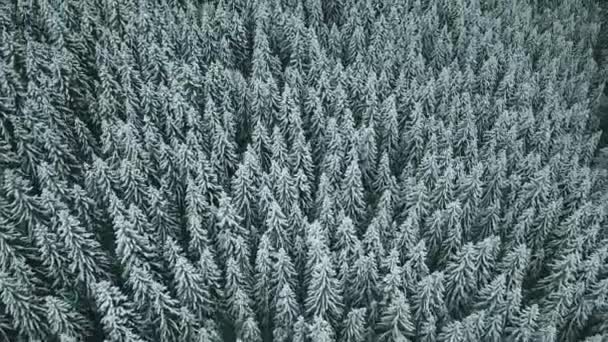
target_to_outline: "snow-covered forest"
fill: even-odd
[[[595,48],[602,30],[597,0],[7,0],[0,3],[0,341],[28,342],[435,342],[503,341],[516,342],[607,341],[608,333],[608,173],[597,159],[602,132],[596,115],[607,74]]]

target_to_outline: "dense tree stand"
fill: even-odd
[[[599,106],[607,73],[596,62],[601,20],[595,0],[215,0],[17,0],[0,3],[0,341],[23,342],[458,342],[485,341],[533,342],[606,341],[608,334],[608,172],[597,159],[601,132],[593,113]]]

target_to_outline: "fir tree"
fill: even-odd
[[[0,298],[6,311],[13,319],[11,328],[17,330],[19,335],[25,338],[33,339],[44,338],[48,333],[47,321],[45,319],[45,313],[44,302],[31,291],[33,290],[23,286],[18,279],[2,271],[0,274]]]
[[[288,238],[287,231],[287,221],[279,204],[275,200],[270,204],[266,218],[266,222],[267,234],[269,235],[269,239],[272,246],[277,249],[284,248],[287,250],[291,250],[291,244]]]
[[[294,325],[299,311],[298,303],[296,299],[296,295],[288,284],[284,284],[279,292],[278,291],[276,302],[276,307],[274,315],[275,316],[273,338],[279,341],[287,341],[293,334]]]
[[[70,263],[70,267],[76,275],[78,280],[83,284],[91,284],[108,277],[107,272],[110,263],[107,256],[103,251],[101,246],[92,233],[85,230],[75,218],[66,211],[59,211],[57,219],[54,228],[63,246],[67,252],[68,259]]]
[[[133,303],[129,302],[127,298],[117,287],[113,286],[107,281],[103,281],[93,285],[96,306],[102,315],[101,322],[105,334],[110,341],[126,341],[141,342],[145,341],[138,333],[138,327],[142,327],[139,323],[142,319],[135,313]]]
[[[413,338],[414,326],[411,316],[409,304],[408,304],[404,294],[397,290],[397,293],[385,308],[385,311],[381,314],[381,319],[378,325],[380,341],[409,341],[412,336]]]
[[[260,240],[258,247],[259,249],[256,256],[255,268],[256,276],[254,288],[256,301],[256,305],[262,326],[262,330],[267,330],[270,328],[271,306],[272,298],[273,294],[271,290],[272,270],[272,264],[271,255],[273,250],[268,235],[264,234]]]
[[[341,189],[342,193],[340,197],[340,204],[347,215],[356,222],[358,222],[362,219],[365,210],[364,191],[359,165],[358,155],[353,147],[349,153],[350,162],[347,167],[341,183]]]
[[[356,309],[351,309],[348,313],[344,325],[344,329],[342,335],[342,341],[347,342],[361,342],[365,341],[367,335],[365,318],[366,314],[366,308],[358,308]]]
[[[289,255],[285,250],[281,248],[274,254],[273,261],[273,266],[271,282],[272,284],[273,293],[277,293],[281,292],[284,287],[287,285],[292,292],[296,284],[296,272],[293,264]],[[276,299],[272,301],[276,304]]]
[[[177,244],[169,239],[168,244],[169,253],[173,255],[171,265],[174,270],[174,284],[177,294],[177,298],[183,306],[187,308],[200,319],[204,317],[208,318],[217,312],[217,300],[219,300],[219,296],[214,296],[214,289],[210,283],[213,281],[213,274],[208,277],[204,278],[205,273],[194,267],[187,258],[181,255],[181,251]],[[219,276],[216,273],[215,277]]]
[[[315,316],[312,321],[308,328],[309,331],[308,336],[310,340],[318,341],[323,342],[331,342],[335,341],[335,333],[330,323],[320,316]]]
[[[270,341],[550,341],[601,340],[608,328],[606,309],[606,176],[602,132],[602,96],[606,81],[602,5],[593,1],[385,1],[253,0],[129,2],[99,1],[62,2],[39,1],[0,6],[0,290],[0,339],[14,341]]]
[[[134,303],[139,312],[144,312],[143,316],[144,320],[155,323],[154,337],[163,340],[171,340],[176,338],[178,334],[179,324],[177,315],[179,304],[169,293],[166,287],[155,279],[148,266],[144,265],[135,265],[130,269],[127,281],[127,284],[133,292]]]
[[[87,319],[87,318],[73,308],[69,303],[62,299],[52,296],[46,296],[44,299],[47,319],[48,319],[50,331],[56,336],[60,336],[60,338],[72,338],[76,339],[83,335],[86,336],[90,334],[91,324]]]
[[[310,281],[307,292],[307,296],[305,302],[306,313],[312,317],[323,317],[332,322],[337,322],[341,317],[343,311],[342,294],[338,291],[337,280],[335,277],[335,272],[329,256],[326,255],[321,257],[319,261],[313,267]]]

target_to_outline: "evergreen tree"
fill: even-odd
[[[273,293],[277,293],[281,292],[284,287],[287,285],[292,292],[296,284],[296,272],[293,264],[289,255],[285,250],[281,248],[274,254],[272,276],[271,281],[272,285]],[[276,299],[272,302],[276,303]]]
[[[341,188],[340,205],[344,210],[346,215],[356,222],[358,222],[362,219],[365,210],[364,191],[361,172],[359,166],[359,159],[355,149],[353,148],[349,153],[350,162],[347,167],[341,183]]]
[[[80,224],[77,219],[71,216],[67,211],[63,210],[58,213],[57,221],[54,225],[54,230],[56,231],[61,242],[67,252],[68,260],[70,264],[69,268],[76,274],[77,280],[83,284],[91,284],[108,277],[107,272],[110,263],[106,254],[102,249],[101,246],[92,233],[85,230]]]
[[[254,290],[255,292],[256,305],[261,324],[262,324],[262,330],[266,330],[270,328],[271,306],[272,298],[273,294],[271,290],[272,272],[272,264],[271,255],[273,250],[268,235],[264,234],[260,240],[256,257],[255,269],[256,275]]]
[[[281,208],[277,202],[273,200],[268,209],[268,212],[266,216],[266,223],[267,233],[269,237],[269,241],[275,249],[285,248],[287,250],[291,250],[291,244],[289,238],[287,234],[287,220]]]
[[[511,340],[518,341],[530,341],[534,339],[534,335],[538,328],[538,318],[539,314],[537,305],[534,305],[529,308],[524,309],[514,320],[514,327],[507,330],[507,334]]]
[[[343,299],[342,295],[339,291],[334,269],[329,256],[326,255],[321,257],[319,261],[313,267],[310,281],[307,292],[307,296],[305,302],[306,313],[312,317],[324,317],[331,322],[337,322],[341,317],[343,310]]]
[[[409,251],[406,256],[407,260],[404,265],[407,280],[406,284],[413,290],[415,284],[416,284],[429,274],[430,272],[429,268],[427,264],[427,251],[425,241],[421,241]]]
[[[275,318],[273,335],[274,339],[281,341],[287,341],[293,334],[294,325],[296,321],[299,312],[298,303],[296,299],[296,295],[288,284],[284,284],[280,291],[278,293],[276,301],[276,309],[274,316]]]
[[[2,271],[0,274],[0,298],[6,311],[13,319],[11,328],[17,331],[19,335],[25,338],[33,339],[44,338],[48,333],[47,321],[45,319],[45,311],[44,302],[34,294],[31,288],[24,287],[18,279]]]
[[[171,265],[174,270],[174,285],[176,290],[177,298],[183,306],[187,308],[200,319],[212,317],[212,314],[218,314],[217,301],[221,298],[214,293],[216,289],[213,288],[211,282],[215,276],[209,273],[209,277],[204,277],[205,273],[195,267],[188,259],[181,255],[181,251],[175,241],[169,240],[168,245],[169,253],[175,255],[170,258],[172,259]],[[216,279],[219,274],[215,274]],[[206,271],[203,267],[203,271]]]
[[[245,341],[260,342],[262,341],[261,334],[256,322],[252,317],[248,317],[245,321],[240,329],[237,333],[238,338]]]
[[[128,341],[141,342],[146,341],[138,334],[140,325],[141,318],[134,310],[134,304],[128,301],[127,297],[116,287],[107,281],[102,281],[93,285],[96,305],[101,314],[101,323],[105,334],[110,341]]]
[[[154,338],[161,340],[171,340],[176,338],[179,334],[178,311],[179,303],[173,298],[172,298],[165,285],[157,281],[146,265],[135,265],[130,269],[127,281],[127,284],[133,292],[134,303],[139,312],[143,312],[143,319],[153,323],[155,327],[154,332]]]
[[[308,328],[309,330],[308,336],[310,340],[324,342],[330,342],[335,341],[335,333],[330,323],[320,316],[315,316],[312,321]]]
[[[423,340],[429,340],[437,334],[437,321],[443,319],[446,314],[447,309],[444,299],[445,288],[443,284],[444,280],[444,274],[440,272],[434,272],[423,278],[417,285],[417,291],[414,292],[413,307],[417,321],[418,333],[418,337]]]
[[[367,334],[365,323],[366,309],[364,308],[359,308],[355,309],[352,309],[348,312],[344,326],[344,329],[342,335],[342,341],[347,342],[361,342],[365,341]]]
[[[226,278],[226,285],[224,294],[226,306],[226,310],[230,317],[233,325],[238,329],[249,317],[253,317],[254,313],[252,309],[252,301],[249,295],[250,290],[247,283],[248,279],[244,277],[236,260],[232,257],[230,257],[227,262],[225,280]]]
[[[347,216],[342,219],[341,222],[336,231],[336,234],[334,248],[339,251],[344,253],[344,255],[347,259],[345,260],[351,263],[354,263],[359,254],[361,243],[357,235],[357,233],[352,220]]]
[[[90,334],[91,324],[87,319],[87,318],[73,308],[69,303],[62,299],[52,296],[46,296],[44,299],[46,314],[48,321],[50,332],[59,337],[65,339],[71,338],[76,339],[82,336],[87,336]]]
[[[223,298],[224,293],[223,293],[221,281],[221,273],[216,261],[217,259],[212,248],[208,247],[203,250],[203,251],[197,264],[195,264],[200,272],[202,279],[204,279],[203,287],[208,289],[211,298],[215,298],[214,302],[214,306],[219,309],[221,306],[218,298]]]
[[[155,255],[154,245],[149,236],[139,229],[135,222],[130,218],[126,218],[119,214],[114,217],[115,234],[117,243],[116,246],[116,254],[120,257],[120,261],[124,271],[123,276],[127,275],[131,268],[135,267],[140,264],[151,262],[155,261]]]
[[[385,308],[377,328],[379,329],[379,338],[383,341],[409,341],[412,336],[413,338],[414,326],[411,316],[409,304],[408,304],[404,294],[399,291],[396,294]]]
[[[592,0],[534,1],[227,0],[217,1],[39,1],[0,5],[0,339],[10,341],[324,341],[600,341],[608,330],[606,265],[607,180],[602,116],[605,87],[605,5]]]
[[[397,188],[396,181],[395,177],[393,176],[392,171],[390,164],[390,160],[388,155],[385,151],[382,156],[378,165],[376,176],[373,186],[376,193],[382,193],[386,190],[389,190],[392,194],[396,193]]]
[[[237,213],[228,194],[222,193],[216,213],[216,225],[215,230],[217,239],[217,243],[220,256],[222,262],[226,262],[230,256],[235,256],[237,250],[240,248],[238,240],[239,238],[243,240],[247,239],[247,231],[242,227],[241,222],[242,218]]]
[[[359,256],[353,264],[352,267],[353,291],[355,292],[349,294],[349,297],[353,299],[355,306],[364,306],[368,305],[378,297],[378,278],[379,278],[375,255],[371,252],[370,254],[359,253]]]
[[[243,157],[242,161],[239,165],[232,180],[231,189],[234,202],[239,214],[243,217],[245,227],[249,228],[257,221],[258,217],[256,196],[259,187],[260,167],[255,154],[250,145],[248,145]]]

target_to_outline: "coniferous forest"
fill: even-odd
[[[0,341],[102,342],[447,342],[492,341],[526,342],[607,341],[608,333],[608,172],[597,162],[602,138],[597,110],[607,73],[597,58],[603,20],[598,1],[586,0],[85,0],[14,0],[0,3]]]

